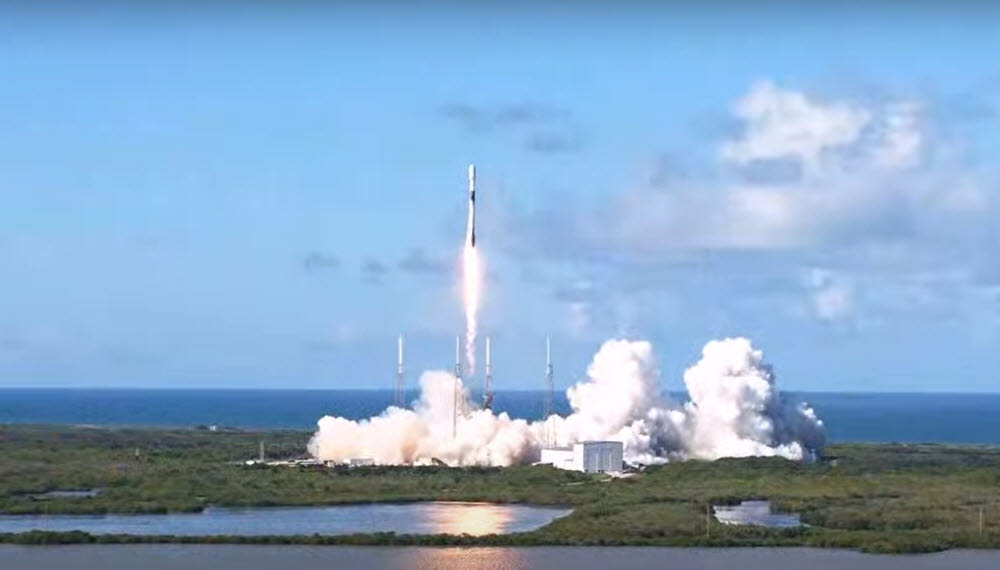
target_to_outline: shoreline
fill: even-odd
[[[545,527],[531,532],[475,536],[466,534],[409,534],[389,532],[338,534],[258,535],[160,535],[92,534],[81,531],[32,531],[20,533],[0,533],[0,545],[39,546],[74,545],[164,545],[169,544],[192,545],[359,546],[394,548],[447,546],[456,547],[615,547],[628,549],[639,548],[698,548],[705,549],[764,548],[785,549],[806,548],[820,550],[844,550],[870,554],[922,554],[955,550],[1000,551],[1000,542],[988,536],[976,541],[965,537],[952,543],[942,542],[933,534],[903,536],[887,532],[876,542],[867,534],[848,531],[832,532],[828,529],[813,529],[806,527],[791,529],[772,529],[744,526],[732,526],[731,531],[720,536],[636,538],[629,539],[597,538],[577,540],[555,539],[544,535]]]

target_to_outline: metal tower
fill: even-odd
[[[546,356],[545,379],[545,390],[543,402],[543,419],[547,419],[552,414],[552,410],[554,386],[554,375],[553,366],[551,358],[551,346],[550,339],[547,335],[546,340]]]

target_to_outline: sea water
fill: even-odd
[[[288,428],[311,429],[322,415],[329,414],[359,419],[378,414],[392,403],[392,390],[207,390],[77,389],[0,389],[0,423],[36,423],[187,427],[197,425],[214,425],[248,428]],[[812,393],[789,393],[785,397],[809,402],[826,425],[829,440],[837,442],[887,442],[1000,443],[1000,394]],[[495,396],[494,409],[518,418],[537,419],[542,415],[543,392],[523,391],[499,391]],[[555,413],[565,414],[571,411],[564,393],[557,393],[553,405]],[[417,398],[416,392],[409,392],[406,399],[411,402]],[[671,395],[679,401],[683,395]]]

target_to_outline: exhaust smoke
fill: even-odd
[[[785,400],[776,390],[772,368],[763,362],[762,354],[746,338],[732,338],[706,343],[700,360],[685,372],[684,381],[689,400],[681,404],[660,396],[659,374],[650,342],[611,339],[603,344],[588,367],[587,378],[566,390],[572,413],[565,417],[554,415],[534,423],[485,409],[475,409],[459,379],[447,371],[426,371],[420,378],[421,393],[412,410],[391,406],[378,416],[359,421],[330,416],[322,417],[308,448],[313,457],[330,462],[359,457],[373,458],[378,464],[413,464],[438,459],[450,465],[514,465],[537,461],[548,433],[551,445],[566,446],[585,440],[614,440],[623,442],[626,462],[659,463],[675,460],[755,456],[778,456],[796,460],[808,459],[820,453],[825,441],[823,423],[808,405]],[[453,401],[455,382],[469,412],[459,415],[453,438]]]

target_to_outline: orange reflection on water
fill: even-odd
[[[422,547],[405,550],[405,564],[399,567],[414,570],[522,570],[529,567],[528,561],[521,551],[511,548],[480,547],[462,548],[449,547],[445,548]]]
[[[443,502],[436,503],[428,518],[432,528],[432,533],[482,535],[506,532],[509,525],[514,519],[514,515],[508,506],[475,503]]]

